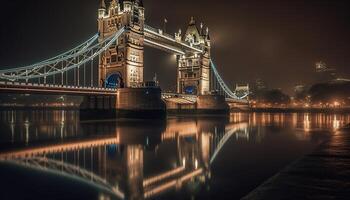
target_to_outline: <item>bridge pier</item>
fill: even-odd
[[[93,95],[85,96],[83,101],[80,107],[80,118],[84,120],[91,119],[111,119],[119,117],[122,118],[164,118],[166,115],[166,108],[164,103],[161,98],[161,92],[160,88],[121,88],[117,90],[116,95],[110,96]]]
[[[177,102],[175,97],[175,101],[173,100],[166,100],[167,112],[167,113],[172,114],[204,114],[217,115],[228,114],[230,110],[229,106],[225,100],[225,97],[221,95],[200,95],[196,98],[196,102],[184,102],[180,97],[179,100],[181,100]]]
[[[93,119],[108,119],[115,118],[116,114],[115,106],[112,105],[116,98],[113,96],[98,96],[90,95],[88,96],[84,96],[83,100],[80,106],[80,119],[84,120]]]
[[[201,95],[197,97],[196,107],[197,111],[197,113],[202,114],[228,114],[230,110],[228,105],[225,99],[225,96],[221,95],[215,95]]]
[[[144,118],[162,118],[166,116],[166,108],[164,103],[161,98],[161,89],[156,87],[151,87],[149,88],[124,88],[118,89],[117,99],[116,103],[117,115],[119,117]]]

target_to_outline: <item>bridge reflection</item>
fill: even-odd
[[[233,122],[227,117],[211,119],[201,118],[196,119],[176,118],[165,121],[131,121],[109,122],[91,122],[79,123],[75,118],[68,119],[65,112],[54,112],[48,123],[35,124],[35,119],[42,120],[43,113],[34,113],[29,117],[17,113],[9,112],[4,115],[5,119],[9,119],[8,124],[11,128],[11,135],[22,134],[22,137],[12,137],[11,141],[15,143],[16,149],[9,148],[1,151],[0,156],[1,160],[18,164],[42,170],[52,170],[59,174],[70,175],[88,181],[121,198],[134,199],[150,198],[170,190],[179,189],[184,185],[195,181],[204,183],[210,176],[210,160],[220,142],[220,137],[224,137],[225,133],[235,131],[246,128],[247,123]],[[25,119],[20,122],[29,125],[23,130],[15,119]],[[62,128],[56,129],[64,126],[62,134],[54,134],[50,131],[62,130]],[[46,130],[47,135],[41,137],[40,130]],[[33,134],[29,129],[39,130],[37,135]],[[23,141],[23,133],[28,138]],[[154,164],[159,164],[158,167],[153,167]]]
[[[295,129],[302,129],[304,134],[294,136],[301,140],[309,139],[309,134],[306,129],[310,130],[323,126],[334,128],[350,121],[349,116],[339,116],[299,114],[292,114],[288,116],[284,114],[232,114],[228,117],[170,118],[165,121],[100,121],[80,122],[76,111],[53,111],[48,113],[39,111],[29,113],[8,111],[1,113],[1,122],[10,135],[1,135],[2,141],[6,141],[0,150],[0,160],[41,170],[49,170],[59,175],[66,175],[90,182],[98,188],[122,199],[143,199],[152,198],[172,190],[178,190],[189,184],[204,184],[211,179],[211,165],[217,160],[228,141],[253,142],[259,143],[265,138],[263,126],[280,126],[290,125]]]

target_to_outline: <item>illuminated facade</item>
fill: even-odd
[[[114,34],[119,30],[124,27],[126,28],[126,32],[118,39],[116,44],[111,45],[109,49],[100,55],[99,64],[99,85],[102,87],[108,87],[112,88],[121,87],[136,87],[143,82],[143,73],[144,67],[143,63],[144,49],[144,23],[145,19],[144,14],[144,9],[142,0],[135,0],[131,1],[127,0],[121,1],[112,0],[108,8],[107,7],[104,0],[102,0],[98,12],[98,21],[99,39],[102,41]]]
[[[199,28],[198,28],[195,20],[192,17],[184,37],[185,42],[189,43],[191,46],[202,49],[203,53],[188,52],[184,55],[179,57],[178,61],[177,88],[177,92],[181,94],[189,94],[202,95],[210,93],[210,61],[211,57],[210,52],[210,42],[209,29],[204,27],[202,23]],[[181,35],[181,30],[176,36],[176,40],[180,41],[183,39]]]

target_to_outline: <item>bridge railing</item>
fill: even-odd
[[[175,40],[175,36],[169,34],[165,32],[161,29],[159,29],[152,27],[148,25],[145,25],[145,30],[151,31],[164,36],[173,40]]]
[[[16,86],[21,87],[37,87],[46,88],[51,89],[49,88],[55,89],[59,88],[70,89],[76,89],[91,90],[110,91],[117,91],[117,89],[115,88],[94,87],[84,86],[74,86],[55,84],[44,84],[32,83],[18,82],[14,82],[0,81],[0,86],[16,87]]]

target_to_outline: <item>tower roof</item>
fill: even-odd
[[[116,0],[112,0],[110,3],[110,7],[114,7],[113,8],[117,6],[117,4],[118,4]]]
[[[100,0],[100,7],[98,8],[102,9],[106,9],[106,7],[105,0]]]
[[[200,33],[198,28],[196,24],[196,22],[192,16],[189,24],[185,35],[186,35],[185,37],[189,36],[189,35],[194,37],[194,42],[198,42],[198,41],[200,37]]]
[[[206,39],[209,40],[210,40],[210,35],[209,28],[207,26],[206,33]]]
[[[119,3],[122,4],[124,4],[122,3],[126,1],[131,2],[138,3],[139,6],[142,7],[144,6],[143,1],[144,0],[119,0]]]
[[[189,25],[190,26],[196,25],[196,20],[195,22],[194,17],[191,17],[191,19]]]

